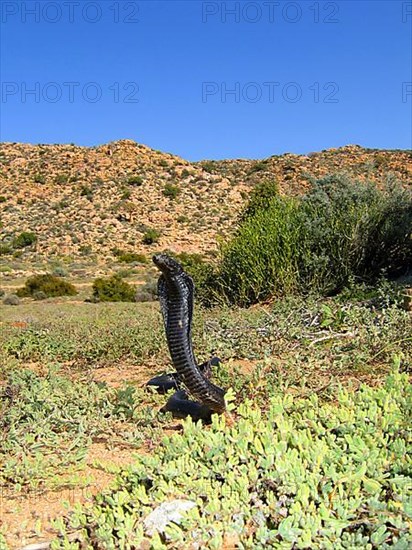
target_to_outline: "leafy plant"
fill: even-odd
[[[68,296],[72,296],[77,294],[76,288],[62,277],[49,274],[43,274],[39,275],[34,275],[26,280],[25,286],[17,291],[17,295],[21,297],[35,297],[40,291],[45,297]]]
[[[153,228],[148,228],[145,232],[142,239],[142,242],[147,245],[153,244],[158,242],[162,233],[158,230]]]
[[[325,177],[315,182],[312,189],[300,199],[278,196],[274,184],[263,184],[252,193],[249,203],[242,215],[239,227],[232,239],[221,247],[221,260],[214,277],[208,281],[210,296],[217,295],[230,303],[245,306],[286,293],[295,292],[307,293],[314,292],[330,295],[342,290],[354,280],[370,283],[376,282],[382,275],[395,276],[405,273],[412,264],[412,192],[390,181],[382,190],[371,184],[354,181],[343,175]]]
[[[179,187],[170,183],[166,183],[166,184],[162,192],[164,196],[165,196],[169,198],[174,199],[179,195],[181,191]]]
[[[32,488],[43,488],[55,485],[69,485],[75,471],[80,469],[84,464],[88,449],[92,442],[92,437],[115,439],[119,428],[119,419],[123,422],[130,420],[139,425],[138,431],[129,425],[124,427],[123,439],[135,448],[141,444],[144,427],[153,427],[156,423],[154,414],[150,415],[137,410],[136,406],[142,398],[142,390],[128,386],[114,391],[102,383],[73,381],[61,375],[56,369],[51,369],[43,376],[26,369],[15,369],[9,375],[5,384],[0,405],[0,457],[2,464],[0,475],[0,488],[16,491]],[[156,402],[156,396],[151,396],[152,403]]]
[[[35,233],[27,231],[21,233],[13,239],[12,244],[13,247],[19,249],[25,248],[30,246],[37,242],[37,237]]]
[[[125,263],[134,263],[134,262],[146,264],[148,260],[146,255],[140,253],[130,252],[128,252],[117,248],[113,250],[113,254],[117,257],[118,261]]]
[[[228,539],[238,547],[365,548],[408,548],[412,543],[410,528],[412,487],[410,480],[410,417],[412,413],[412,387],[407,377],[394,370],[383,387],[373,388],[362,386],[356,394],[340,389],[335,404],[322,404],[315,394],[307,399],[296,399],[291,393],[272,396],[264,412],[248,399],[238,406],[236,423],[229,427],[223,418],[215,416],[210,430],[189,420],[185,421],[183,433],[165,437],[163,444],[150,455],[137,456],[134,464],[119,474],[116,488],[96,497],[92,507],[76,509],[65,524],[59,521],[60,538],[53,541],[53,548],[63,548],[69,543],[68,534],[73,528],[81,530],[84,544],[106,547],[141,547],[172,548],[193,546],[221,548]],[[144,519],[163,502],[188,498],[189,494],[194,506],[177,522],[169,523],[158,532],[149,531]]]
[[[130,176],[127,181],[128,184],[134,186],[140,186],[142,185],[144,180],[143,179],[141,176],[136,175],[134,176]]]
[[[135,301],[135,288],[117,275],[106,278],[97,278],[93,284],[93,297],[100,301],[105,301],[116,302],[121,301],[128,302]]]

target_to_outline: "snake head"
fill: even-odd
[[[169,256],[165,254],[157,254],[152,257],[154,263],[163,274],[168,276],[172,276],[177,275],[183,272],[183,268],[176,260]]]

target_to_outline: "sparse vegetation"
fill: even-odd
[[[406,548],[411,546],[410,474],[412,397],[410,379],[412,360],[410,267],[411,223],[410,153],[361,149],[355,146],[305,157],[283,155],[263,161],[241,160],[185,163],[128,141],[94,148],[1,144],[2,183],[0,251],[0,462],[0,487],[5,521],[0,528],[0,548],[51,540],[50,516],[65,514],[54,526],[61,535],[50,548],[215,548]],[[175,255],[197,285],[192,338],[198,363],[217,355],[223,360],[211,380],[227,390],[234,423],[228,427],[220,416],[209,427],[179,422],[157,412],[168,398],[145,390],[144,383],[154,375],[172,370],[156,293],[158,274],[148,255],[138,253],[142,234],[151,245],[161,238],[176,250],[200,251]],[[161,502],[193,497],[194,507],[180,522],[169,524],[164,534],[150,534],[142,522]],[[30,301],[13,294],[29,274],[49,272],[61,282],[70,273],[79,295],[49,299],[40,285],[30,285]],[[179,187],[185,177],[185,192],[165,210],[158,196],[166,184]],[[38,237],[38,245],[15,246],[24,214],[25,227]],[[66,514],[49,505],[49,489],[56,501],[87,502],[85,509],[78,504]],[[328,176],[308,184],[312,175],[331,173],[338,165],[350,175]],[[105,488],[117,471],[117,485],[92,498],[97,488]],[[402,180],[404,190],[383,178],[391,172]],[[70,175],[69,185],[55,185],[63,171]],[[212,256],[217,237],[224,243],[220,255]],[[32,181],[36,173],[47,186],[41,188]],[[205,310],[199,303],[222,306]]]
[[[45,176],[41,174],[36,174],[34,177],[34,181],[35,183],[44,184],[46,181]]]
[[[92,200],[93,198],[93,189],[90,187],[86,185],[82,185],[80,188],[80,196],[84,196],[85,197],[89,200]]]
[[[144,244],[149,245],[156,243],[159,241],[161,235],[160,231],[154,228],[148,228],[145,232],[143,236],[142,241]]]
[[[144,181],[142,177],[137,175],[133,176],[130,176],[127,181],[127,182],[129,185],[138,187],[142,185]]]
[[[14,294],[9,294],[5,296],[4,297],[2,301],[4,305],[9,305],[16,306],[20,304],[20,301],[18,296]]]
[[[15,248],[20,249],[25,248],[31,246],[37,242],[37,237],[35,233],[27,231],[24,231],[15,237],[12,242],[12,246]]]
[[[292,492],[295,466],[316,451],[323,440],[326,452],[317,471],[308,468],[298,487],[317,483],[316,474],[326,479],[315,503],[310,495],[305,524],[322,520],[322,529],[310,533],[315,543],[332,534],[340,539],[329,520],[321,515],[323,498],[333,503],[333,518],[344,520],[345,513],[368,514],[371,499],[390,512],[398,528],[390,531],[379,514],[363,534],[362,544],[385,524],[388,536],[405,537],[404,514],[396,503],[407,497],[400,486],[391,492],[392,479],[405,474],[407,447],[388,462],[385,453],[394,453],[395,438],[407,446],[410,388],[405,379],[395,374],[384,390],[381,386],[382,374],[390,372],[393,353],[399,354],[395,371],[409,372],[412,356],[409,314],[400,308],[401,290],[383,283],[379,288],[354,287],[351,291],[332,299],[282,298],[269,308],[196,310],[193,338],[199,362],[217,353],[224,361],[213,378],[222,387],[232,387],[237,399],[235,430],[217,422],[208,430],[187,423],[183,434],[159,447],[161,423],[170,421],[156,414],[166,399],[129,385],[116,390],[90,381],[106,371],[95,366],[131,364],[129,375],[153,364],[143,380],[170,367],[157,304],[83,304],[23,303],[17,308],[2,309],[6,329],[0,333],[0,353],[4,396],[0,404],[10,437],[2,439],[3,486],[23,494],[34,486],[39,497],[47,487],[88,485],[87,478],[81,475],[92,440],[121,445],[123,455],[134,452],[135,446],[150,440],[150,455],[144,464],[136,457],[133,468],[119,473],[118,489],[97,498],[87,512],[78,508],[58,528],[63,532],[77,521],[87,522],[86,538],[108,536],[108,541],[139,541],[114,526],[123,526],[118,513],[135,518],[133,536],[140,536],[136,526],[161,499],[168,499],[161,486],[196,495],[202,490],[202,514],[177,528],[184,542],[192,539],[194,530],[214,526],[213,537],[224,536],[236,511],[272,517],[259,499],[265,495],[281,500],[295,530],[301,493]],[[222,473],[221,460],[228,460],[238,479],[248,482],[247,500],[243,500],[241,485],[226,477],[209,493],[207,488],[215,467]],[[259,532],[246,523],[238,533],[242,541],[249,536],[254,545],[266,536],[267,522]],[[143,481],[136,468],[153,481],[144,505],[136,495]],[[48,365],[58,362],[63,371],[45,369],[28,375],[24,368],[29,363]],[[340,484],[341,477],[357,472],[355,456],[361,457],[357,467],[367,464],[367,471],[354,480]],[[361,379],[370,382],[372,376],[377,389],[363,388],[358,395],[352,392]],[[270,432],[270,445],[262,455],[255,440]],[[225,529],[213,520],[213,502],[219,503]],[[245,472],[242,478],[238,444],[245,439]],[[175,469],[180,459],[186,467],[166,483],[168,468]],[[282,478],[287,485],[263,483],[277,476],[283,462]],[[354,488],[359,491],[360,507],[354,510],[351,503]],[[276,455],[276,461],[263,468],[256,461]],[[360,532],[347,527],[345,537],[360,537]],[[129,504],[120,507],[110,504],[125,496]],[[284,532],[281,514],[272,529]],[[329,496],[336,486],[340,487],[339,502]],[[322,465],[339,476],[329,480]],[[285,487],[289,487],[289,501],[281,499]],[[258,472],[253,491],[251,485],[255,466]],[[384,473],[383,464],[391,464],[389,477]],[[342,380],[350,391],[338,389]],[[242,425],[251,438],[239,433]],[[245,373],[239,369],[242,364],[248,365]],[[99,529],[93,519],[99,514]],[[310,431],[310,438],[298,442]],[[42,445],[41,461],[37,448]],[[272,419],[273,410],[281,411]]]
[[[237,422],[231,427],[215,416],[210,431],[188,420],[184,424],[184,433],[166,437],[162,445],[150,456],[139,456],[134,465],[119,474],[116,487],[111,491],[99,496],[91,508],[76,510],[67,525],[82,529],[86,543],[102,546],[180,548],[195,544],[201,547],[222,548],[228,540],[240,547],[319,548],[389,548],[393,546],[408,548],[412,543],[410,528],[410,485],[408,453],[410,446],[410,415],[412,411],[412,388],[407,377],[394,371],[382,388],[361,387],[354,395],[339,389],[335,405],[321,403],[316,395],[306,399],[295,399],[292,395],[276,392],[263,411],[252,400],[246,400],[237,409]],[[189,498],[193,505],[181,521],[168,523],[160,532],[149,533],[143,521],[156,507],[169,500]],[[56,542],[56,549],[70,543],[66,535],[63,541]],[[61,534],[67,533],[66,527],[60,522]]]
[[[16,493],[33,489],[44,490],[48,487],[69,486],[78,483],[78,473],[82,468],[93,437],[108,438],[113,439],[120,436],[133,448],[141,446],[146,424],[149,428],[159,423],[149,411],[139,414],[134,407],[143,391],[129,386],[127,393],[124,389],[115,390],[94,382],[85,383],[68,379],[61,375],[56,368],[51,368],[45,376],[41,376],[28,369],[13,370],[8,376],[2,391],[1,414],[1,434],[8,434],[7,438],[2,437],[0,444],[0,457],[2,461],[2,468],[0,474],[0,488]],[[124,428],[119,435],[120,420]],[[124,424],[131,421],[136,425]]]
[[[175,199],[180,193],[181,191],[179,187],[175,185],[167,182],[162,192],[164,196],[165,196],[171,199]]]
[[[69,175],[65,174],[57,174],[55,178],[55,183],[59,185],[65,185],[69,180]]]
[[[113,250],[113,255],[117,258],[119,262],[128,263],[137,263],[146,264],[148,263],[148,259],[146,255],[141,253],[129,252],[117,248]]]

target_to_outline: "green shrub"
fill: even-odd
[[[142,240],[143,243],[148,245],[156,243],[159,241],[161,234],[162,233],[158,230],[153,228],[150,228],[145,231]]]
[[[141,176],[132,176],[128,178],[127,182],[129,185],[136,186],[140,186],[142,185],[144,180],[143,179]]]
[[[92,200],[93,196],[93,192],[92,188],[86,185],[82,185],[80,188],[80,196],[84,196],[85,197],[89,200]]]
[[[12,247],[10,245],[6,244],[0,244],[0,256],[5,255],[11,254],[13,251]]]
[[[3,299],[3,304],[6,305],[11,305],[16,306],[20,304],[20,301],[18,296],[14,294],[7,294]]]
[[[412,193],[391,182],[380,189],[373,184],[353,181],[344,175],[334,175],[318,180],[301,202],[301,231],[305,245],[300,262],[300,274],[302,285],[306,289],[314,286],[323,293],[334,293],[341,290],[352,279],[368,282],[376,281],[382,274],[389,276],[399,275],[412,265]]]
[[[250,169],[248,173],[250,175],[257,172],[263,171],[267,169],[267,160],[262,160],[264,161],[255,161],[253,165]]]
[[[147,256],[143,254],[139,253],[131,252],[127,252],[117,248],[113,250],[114,257],[115,256],[116,256],[119,262],[128,263],[135,263],[133,262],[146,264],[148,261]]]
[[[107,278],[97,278],[93,284],[93,298],[99,301],[122,302],[131,302],[135,301],[135,296],[136,292],[133,286],[129,284],[116,274]]]
[[[14,238],[12,244],[14,248],[21,249],[32,245],[37,242],[37,236],[32,232],[23,232]]]
[[[57,174],[55,178],[55,183],[59,185],[62,185],[66,184],[69,180],[69,175],[65,174]]]
[[[139,288],[136,294],[135,301],[138,302],[149,302],[156,301],[158,297],[157,290],[157,280],[153,280],[147,282]]]
[[[45,176],[41,174],[36,174],[34,177],[34,182],[37,183],[44,184],[46,180],[45,181]]]
[[[203,161],[201,164],[201,168],[205,171],[209,173],[213,174],[215,169],[215,162],[213,161]]]
[[[51,274],[44,274],[40,275],[36,275],[29,277],[25,283],[25,286],[17,291],[17,295],[21,297],[29,297],[42,296],[47,297],[68,296],[72,296],[77,294],[75,287],[70,283],[62,278]]]
[[[124,189],[122,192],[121,196],[121,200],[128,201],[126,200],[130,199],[131,195],[132,194],[130,189]]]
[[[343,175],[325,177],[315,182],[312,189],[303,197],[299,199],[277,196],[274,187],[265,184],[255,190],[241,218],[239,227],[233,238],[221,248],[221,260],[214,278],[208,281],[210,295],[221,295],[225,301],[243,306],[271,298],[282,293],[299,292],[305,293],[314,292],[329,295],[339,292],[352,281],[372,283],[384,275],[397,276],[407,271],[412,264],[412,192],[391,183],[380,189],[371,184],[352,181]]]
[[[52,274],[57,277],[66,277],[68,274],[67,270],[64,267],[60,266],[56,266],[53,270]]]
[[[3,203],[7,201],[7,196],[6,198],[3,194],[1,197],[0,195],[0,203]]]
[[[218,293],[226,301],[242,306],[246,306],[256,302],[265,300],[276,294],[280,294],[297,290],[298,284],[298,261],[297,252],[300,246],[299,217],[299,204],[296,199],[277,197],[270,200],[264,209],[257,210],[253,216],[248,217],[242,222],[238,231],[234,238],[221,248],[222,257],[215,276],[208,281],[210,294]]]
[[[271,199],[279,196],[279,187],[277,183],[273,181],[263,181],[255,186],[249,196],[248,202],[246,207],[241,214],[241,221],[249,217],[254,215],[257,211],[268,207]]]
[[[175,199],[179,194],[181,192],[179,187],[170,183],[166,183],[166,184],[162,192],[164,196],[169,197],[167,198]]]
[[[166,251],[178,261],[179,261],[185,270],[193,279],[195,287],[196,297],[198,299],[205,305],[210,302],[209,295],[209,290],[212,284],[214,275],[213,266],[205,260],[205,259],[202,255],[195,253],[191,253],[183,252],[178,254],[168,251]]]

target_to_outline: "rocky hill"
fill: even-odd
[[[286,154],[261,160],[238,160],[190,162],[176,156],[158,151],[129,140],[123,140],[92,148],[70,145],[34,145],[15,143],[0,143],[0,252],[5,260],[10,251],[7,244],[23,231],[33,232],[37,237],[36,244],[19,251],[27,259],[93,256],[99,262],[112,258],[116,249],[147,254],[166,249],[207,254],[216,250],[219,237],[229,233],[248,194],[258,181],[276,179],[283,193],[301,193],[310,186],[310,178],[345,171],[361,179],[382,182],[391,174],[408,186],[412,181],[412,155],[410,151],[365,149],[358,146],[348,146],[305,155]]]

